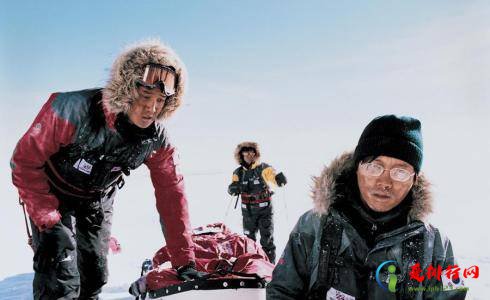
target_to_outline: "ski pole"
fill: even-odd
[[[228,215],[231,205],[232,201],[233,201],[233,197],[231,197],[225,213],[224,221],[226,221],[226,219]]]
[[[28,244],[34,252],[34,250],[32,240],[32,236],[29,225],[28,226],[27,214],[24,202],[22,201],[20,197],[19,198],[19,203],[22,207],[23,212],[27,236],[28,236]]]
[[[240,195],[239,193],[236,198],[235,205],[234,204],[234,209],[238,208],[237,207],[238,202]]]
[[[286,215],[286,220],[289,224],[288,211],[286,200],[286,196],[285,189],[283,189],[283,201],[285,209]]]

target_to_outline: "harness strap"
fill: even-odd
[[[332,286],[337,275],[337,269],[335,265],[335,259],[338,254],[340,248],[343,228],[342,224],[335,223],[334,219],[330,214],[322,220],[322,233],[320,245],[320,253],[318,271],[318,279],[314,284],[308,296],[308,299],[324,299],[327,292]]]
[[[271,200],[270,196],[269,198],[258,199],[254,200],[250,200],[242,196],[242,203],[245,204],[258,204],[271,201]]]
[[[123,187],[125,182],[122,173],[117,178],[110,182],[106,188],[98,190],[93,190],[87,191],[79,188],[73,185],[68,182],[58,173],[51,160],[47,160],[46,167],[47,178],[49,182],[55,189],[64,194],[73,197],[83,199],[92,199],[99,198],[110,193],[116,186],[120,189]]]
[[[425,259],[424,255],[424,251],[420,251],[424,248],[424,234],[418,234],[402,242],[402,261],[406,263],[401,268],[405,269],[405,272],[402,271],[402,274],[409,274],[409,268],[416,263],[420,263],[424,269],[430,262]],[[419,286],[419,284],[417,281],[402,277],[398,280],[401,284],[405,280],[404,288],[407,290],[402,291],[412,298],[416,298],[415,288]],[[428,281],[425,285],[429,285]]]
[[[253,194],[243,193],[241,194],[242,198],[242,203],[247,204],[256,204],[264,202],[271,201],[271,193],[268,191],[264,191],[264,192]]]

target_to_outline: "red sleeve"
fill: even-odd
[[[175,148],[171,146],[166,146],[153,153],[146,162],[150,172],[153,185],[155,189],[156,202],[156,206],[161,218],[164,233],[167,246],[171,256],[171,262],[174,267],[186,265],[195,259],[192,238],[191,240],[192,233],[189,218],[187,202],[184,190],[184,183],[182,175],[177,171],[175,157],[176,153]]]
[[[29,215],[36,225],[42,230],[50,227],[59,221],[58,202],[57,198],[49,192],[49,187],[46,175],[44,171],[43,166],[50,156],[58,151],[60,145],[70,143],[76,128],[66,120],[62,119],[56,115],[52,108],[52,104],[55,100],[58,94],[52,94],[50,98],[44,105],[29,129],[19,141],[15,149],[11,160],[12,178],[14,185],[18,188],[20,197],[24,201]]]

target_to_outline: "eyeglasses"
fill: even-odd
[[[159,87],[163,93],[167,96],[171,96],[175,94],[175,89],[176,71],[169,67],[157,64],[147,64],[145,69],[142,79],[137,81],[138,84],[146,87],[151,89]]]
[[[361,163],[360,167],[363,173],[368,176],[377,177],[381,176],[385,171],[389,171],[390,177],[392,180],[400,182],[405,182],[415,175],[415,172],[412,173],[406,169],[400,168],[385,169],[384,167],[376,163]]]

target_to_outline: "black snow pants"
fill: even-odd
[[[33,295],[35,300],[40,299],[99,299],[98,296],[108,279],[107,258],[112,220],[113,204],[115,189],[110,193],[97,199],[90,200],[71,197],[54,192],[60,203],[58,209],[63,218],[53,229],[40,232],[31,220],[33,231],[33,244],[35,251],[33,262],[35,274],[33,282]],[[61,240],[60,235],[69,237],[71,244]]]
[[[273,209],[270,201],[257,204],[242,204],[243,230],[245,235],[255,241],[257,231],[260,231],[260,243],[263,249],[272,263],[275,263],[275,252],[276,248],[274,244],[273,233],[274,228],[273,223]]]

